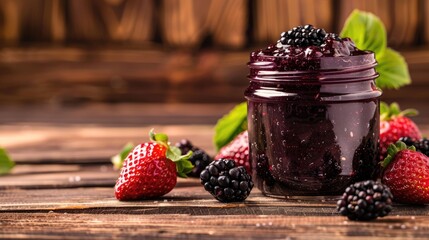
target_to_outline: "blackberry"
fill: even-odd
[[[429,139],[425,138],[424,138],[420,140],[416,143],[416,145],[415,146],[417,150],[421,152],[427,156],[429,156]]]
[[[251,177],[243,166],[235,167],[235,161],[230,159],[219,159],[219,160],[212,162],[202,171],[200,175],[201,183],[208,192],[218,200],[221,202],[230,202],[243,201],[247,198],[251,191],[254,185]]]
[[[278,40],[278,44],[293,46],[303,47],[310,46],[321,46],[324,41],[327,34],[325,30],[323,29],[314,28],[311,24],[302,26],[295,27],[290,30],[286,32],[281,33],[280,40]]]
[[[329,38],[333,39],[337,41],[340,41],[341,39],[338,34],[334,33],[329,33],[325,35],[325,40]]]
[[[190,141],[186,139],[182,139],[180,142],[176,143],[176,147],[178,147],[181,151],[182,156],[191,150],[193,153],[189,160],[191,161],[194,166],[194,169],[188,175],[188,176],[193,177],[199,177],[200,173],[213,161],[213,158],[208,155],[205,151],[197,147],[193,146],[193,145]]]
[[[414,140],[412,138],[408,137],[402,137],[398,140],[403,142],[408,146],[414,146],[415,144]]]
[[[346,188],[345,192],[337,203],[337,209],[340,214],[347,217],[351,220],[367,221],[375,219],[378,217],[383,217],[389,214],[392,209],[392,199],[393,197],[388,187],[380,183],[370,180],[364,181],[353,184]]]
[[[408,146],[415,146],[416,150],[426,155],[427,156],[429,156],[429,139],[425,138],[423,138],[417,141],[415,141],[411,138],[407,137],[401,137],[399,140],[403,142]]]

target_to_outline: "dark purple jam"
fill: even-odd
[[[378,75],[374,68],[376,64],[373,52],[358,50],[350,39],[327,36],[319,46],[297,46],[283,45],[279,42],[265,49],[251,53],[249,65],[250,69],[249,79],[250,84],[244,95],[248,100],[248,118],[250,153],[253,177],[258,188],[266,195],[281,197],[296,195],[331,195],[340,194],[351,183],[362,180],[374,179],[377,167],[379,128],[379,98],[381,93],[376,87],[374,81]]]

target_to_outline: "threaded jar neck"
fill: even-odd
[[[256,82],[295,83],[308,83],[321,84],[340,83],[364,81],[378,78],[378,73],[374,70],[377,63],[372,52],[366,54],[353,56],[312,58],[308,59],[284,57],[264,56],[260,56],[256,61],[252,61],[247,64],[251,71],[248,76],[250,80]],[[303,61],[307,69],[303,70],[288,70],[290,64],[296,64]]]

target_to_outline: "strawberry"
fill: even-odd
[[[381,101],[380,108],[380,159],[381,161],[386,157],[387,149],[389,145],[398,141],[402,137],[408,137],[414,140],[421,139],[421,132],[413,121],[406,116],[413,116],[417,115],[417,111],[414,109],[408,109],[401,112],[398,103],[393,103],[389,106],[385,103]]]
[[[120,175],[115,186],[115,195],[118,200],[133,200],[145,198],[150,198],[163,196],[169,192],[175,187],[177,180],[177,175],[184,177],[193,169],[193,165],[189,162],[188,158],[192,155],[191,151],[182,156],[179,149],[169,145],[167,135],[163,134],[156,134],[151,131],[150,136],[151,142],[147,142],[136,146],[127,156],[123,164]]]
[[[414,146],[409,147],[401,141],[398,142],[389,146],[388,151],[388,155],[384,161],[380,164],[384,167],[382,178],[382,182],[390,188],[395,201],[403,203],[422,204],[429,204],[429,157],[419,152],[416,152]]]
[[[249,151],[248,132],[244,131],[238,135],[229,143],[225,146],[221,148],[217,155],[215,157],[216,160],[223,159],[231,159],[235,161],[238,167],[239,166],[244,166],[248,172],[251,172],[249,160]]]

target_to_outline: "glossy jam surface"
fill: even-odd
[[[284,71],[304,70],[303,71],[323,69],[325,67],[333,67],[331,66],[324,66],[322,59],[365,55],[369,54],[371,52],[359,50],[349,38],[345,38],[338,41],[333,38],[327,38],[322,46],[309,46],[303,47],[289,46],[285,47],[280,44],[267,46],[267,48],[252,52],[250,56],[250,63],[265,62],[274,62],[276,67],[271,70]]]
[[[265,195],[281,197],[295,195],[326,195],[339,194],[350,184],[357,181],[374,178],[377,166],[379,127],[379,97],[382,93],[375,87],[374,80],[378,76],[374,69],[376,62],[372,53],[356,49],[348,38],[318,46],[311,46],[303,48],[292,47],[288,49],[272,46],[252,53],[250,59],[250,84],[245,94],[248,101],[248,114],[250,153],[253,177],[257,186]]]

